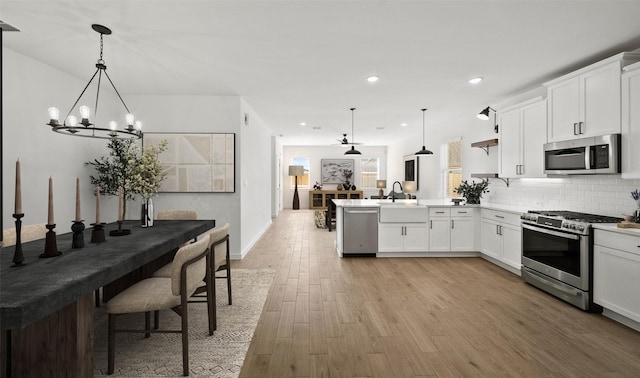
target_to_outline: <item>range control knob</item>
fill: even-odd
[[[579,231],[583,231],[585,229],[584,225],[578,225],[577,228]]]
[[[574,224],[570,224],[570,226],[569,227],[574,230],[576,229],[576,225]]]

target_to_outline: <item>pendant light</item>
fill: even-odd
[[[433,155],[433,152],[429,150],[426,149],[425,144],[425,113],[427,109],[424,108],[420,110],[423,112],[423,142],[422,149],[419,151],[414,154],[416,155]]]
[[[352,145],[350,150],[347,151],[343,154],[348,155],[361,155],[361,152],[357,150],[354,149],[356,148]],[[354,110],[357,108],[350,108],[350,109],[352,113],[352,142],[354,142],[355,144],[354,131]]]

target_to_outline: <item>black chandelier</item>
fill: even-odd
[[[63,133],[68,135],[106,139],[138,139],[142,138],[142,125],[140,121],[136,121],[106,71],[107,67],[103,59],[103,36],[113,33],[109,28],[98,24],[92,24],[92,29],[100,34],[100,55],[97,61],[95,72],[76,100],[67,114],[62,124],[59,122],[59,109],[51,106],[48,110],[50,120],[48,124],[54,132]],[[96,77],[97,75],[97,86],[94,111],[94,116],[97,115],[99,97],[100,93],[100,86],[103,74],[108,80],[123,106],[127,112],[125,118],[127,125],[122,129],[118,129],[117,121],[110,121],[108,128],[95,126],[90,120],[91,109],[85,105],[79,107],[81,120],[78,123],[78,118],[71,113]]]

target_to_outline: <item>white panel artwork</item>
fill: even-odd
[[[235,133],[229,133],[183,134],[179,133],[144,133],[144,144],[157,146],[163,139],[168,141],[167,149],[158,156],[167,175],[160,188],[160,192],[235,192]]]

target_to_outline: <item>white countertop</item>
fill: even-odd
[[[606,223],[604,224],[594,224],[591,226],[595,229],[605,230],[608,231],[621,233],[640,237],[640,229],[636,228],[619,228],[614,224],[610,223]]]
[[[393,203],[391,199],[349,199],[343,200],[333,199],[333,201],[337,207],[370,207],[393,206],[401,207],[406,206],[435,207],[454,207],[453,203],[447,199],[415,199],[411,200],[403,199],[397,199]],[[483,203],[479,205],[459,205],[459,207],[470,207],[485,208],[515,213],[520,214],[525,212],[529,209],[521,207],[509,205],[488,203]]]

